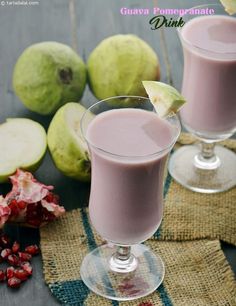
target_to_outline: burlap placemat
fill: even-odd
[[[174,181],[168,173],[165,184],[165,205],[163,221],[159,229],[156,233],[153,238],[161,240],[189,240],[205,238],[212,239],[219,239],[232,244],[236,245],[236,187],[230,190],[225,192],[214,194],[202,194],[191,191],[183,187]],[[177,149],[180,145],[189,144],[193,144],[197,139],[189,134],[182,133],[175,147]],[[220,143],[235,152],[236,152],[236,140],[229,139]]]
[[[125,302],[110,301],[96,295],[89,291],[80,278],[79,270],[82,260],[90,250],[103,242],[90,226],[86,209],[80,209],[69,212],[59,220],[40,229],[41,239],[41,247],[43,259],[44,272],[45,280],[54,296],[64,305],[71,305],[104,306],[108,305],[163,306],[236,306],[236,286],[233,274],[222,252],[218,241],[210,241],[206,240],[179,242],[156,241],[150,240],[146,243],[155,252],[161,255],[165,263],[166,269],[166,275],[163,283],[156,292],[140,300]]]

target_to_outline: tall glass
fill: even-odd
[[[199,10],[214,9],[214,15],[208,16],[197,16],[192,14],[188,14],[183,17],[186,23],[183,27],[178,29],[178,33],[182,44],[184,56],[184,71],[182,89],[182,93],[185,97],[187,101],[186,105],[180,110],[181,121],[186,130],[198,137],[202,143],[195,145],[183,146],[172,155],[169,165],[169,171],[173,178],[185,187],[198,192],[207,193],[212,193],[224,191],[236,185],[236,156],[234,153],[220,145],[216,145],[216,142],[226,139],[232,136],[236,130],[236,18],[228,16],[221,4],[210,4],[193,8],[191,11],[198,9]],[[205,47],[198,47],[203,43]]]
[[[129,97],[113,97],[94,104],[85,113],[81,121],[81,127],[82,133],[87,142],[91,156],[92,174],[91,189],[89,203],[89,213],[91,222],[96,230],[108,243],[95,249],[84,258],[81,268],[81,276],[83,281],[91,290],[100,295],[115,300],[132,300],[150,294],[161,284],[164,276],[164,265],[160,257],[154,254],[148,247],[141,243],[152,236],[158,228],[161,222],[163,214],[163,190],[164,170],[167,157],[178,137],[180,132],[180,124],[176,114],[164,119],[159,119],[150,102],[146,97]],[[145,120],[150,114],[153,118],[142,127],[147,134],[153,133],[154,121],[158,119],[165,133],[165,125],[169,128],[170,134],[161,136],[165,142],[159,149],[151,154],[143,154],[143,147],[146,143],[140,143],[140,147],[134,156],[120,154],[120,147],[127,145],[126,141],[127,133],[126,122],[119,128],[124,140],[115,153],[113,149],[109,150],[102,145],[97,146],[91,136],[93,132],[95,141],[104,142],[96,135],[104,121],[105,115],[111,115],[110,110],[122,111],[118,116],[124,116],[129,113],[132,121],[132,116],[141,115]],[[120,137],[111,138],[117,116],[112,117],[106,127],[105,142],[114,143]],[[135,139],[140,139],[142,135],[134,135]]]

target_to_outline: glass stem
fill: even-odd
[[[131,246],[122,246],[118,245],[120,246],[116,246],[116,251],[112,256],[109,261],[110,267],[112,271],[117,272],[126,273],[134,271],[136,268],[138,263],[136,258],[135,257],[131,252]]]
[[[215,153],[215,143],[209,143],[202,141],[200,145],[201,145],[201,151],[195,156],[194,161],[194,165],[198,168],[202,169],[209,170],[217,169],[220,165],[221,163],[219,158]]]
[[[117,259],[125,261],[129,259],[131,255],[131,247],[129,246],[117,246],[116,257]]]

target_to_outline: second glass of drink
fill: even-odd
[[[176,151],[171,157],[169,165],[169,170],[174,179],[184,186],[195,191],[205,193],[212,193],[224,191],[236,185],[236,155],[231,151],[219,145],[215,145],[216,142],[229,138],[236,130],[236,18],[228,16],[221,4],[211,4],[191,8],[184,17],[186,24],[177,30],[183,47],[184,57],[184,70],[182,92],[187,101],[180,112],[181,121],[184,127],[191,133],[197,136],[202,142],[198,145],[184,146]],[[192,13],[207,10],[214,10],[214,15],[204,16],[195,15]]]

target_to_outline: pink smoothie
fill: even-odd
[[[182,40],[184,52],[184,72],[182,92],[188,102],[181,110],[181,119],[185,127],[191,131],[197,131],[208,138],[214,138],[221,134],[228,134],[232,133],[236,127],[236,18],[225,16],[216,15],[214,16],[205,16],[195,18],[185,24],[181,31]]]
[[[137,109],[118,109],[107,111],[97,115],[87,128],[86,136],[90,147],[92,166],[92,180],[89,206],[89,210],[91,221],[98,233],[106,240],[125,245],[138,243],[147,239],[156,231],[161,222],[163,211],[163,182],[164,168],[167,155],[176,137],[176,132],[169,122],[160,118],[155,114],[148,111]]]

